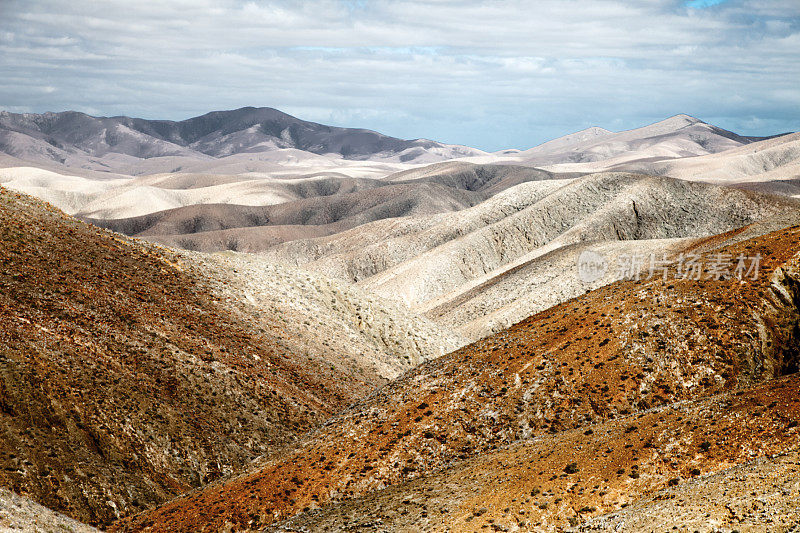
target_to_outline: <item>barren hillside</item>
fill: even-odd
[[[75,220],[37,200],[0,188],[0,367],[0,420],[4,437],[0,443],[0,484],[88,524],[104,525],[242,468],[257,456],[273,452],[418,361],[439,355],[461,343],[424,320],[417,319],[352,290],[342,291],[322,279],[285,273],[270,281],[242,280],[226,270],[237,263],[213,264],[122,237]],[[249,287],[275,289],[279,279],[288,302],[244,297]],[[371,314],[377,317],[367,328],[358,324]],[[312,319],[307,328],[293,322]],[[326,328],[343,330],[330,335]]]
[[[763,195],[665,178],[606,172],[569,181],[555,180],[519,184],[472,208],[433,217],[375,222],[335,236],[290,242],[266,251],[265,256],[352,282],[380,296],[397,300],[421,311],[461,298],[465,292],[489,288],[492,279],[507,279],[508,272],[525,264],[531,267],[516,276],[529,287],[535,278],[524,275],[539,267],[541,276],[555,258],[551,252],[570,255],[565,247],[602,241],[634,241],[708,236],[737,228],[764,218],[798,212],[798,203]],[[551,298],[548,287],[533,293],[507,282],[504,297],[492,303],[488,295],[481,316],[496,311],[510,299],[541,298],[552,305],[565,298]],[[565,257],[548,276],[571,297],[588,288],[562,278],[563,268],[571,259]],[[525,314],[511,313],[497,324],[507,326],[545,307],[533,307]],[[614,253],[651,251],[646,244],[630,244]],[[465,325],[460,318],[446,323],[459,328]],[[472,313],[465,307],[462,314]]]
[[[418,367],[327,422],[292,451],[255,465],[245,473],[176,499],[162,507],[116,525],[116,530],[183,531],[226,525],[256,530],[307,509],[299,523],[320,530],[348,523],[381,526],[381,519],[389,530],[448,525],[470,531],[483,525],[530,521],[561,526],[644,497],[675,482],[747,462],[759,456],[785,452],[799,445],[797,430],[798,330],[800,291],[800,225],[743,241],[730,234],[705,241],[705,248],[730,257],[760,255],[758,279],[723,276],[717,280],[707,266],[700,279],[661,279],[617,282],[533,316],[507,330]],[[309,510],[321,506],[322,514]]]
[[[433,475],[375,492],[361,498],[306,511],[280,525],[254,530],[284,532],[393,531],[622,531],[791,531],[798,521],[798,447],[800,443],[800,403],[797,399],[800,377],[796,374],[748,390],[646,411],[588,427],[521,441],[455,465]]]
[[[715,154],[672,161],[665,161],[638,165],[643,172],[654,173],[685,179],[731,186],[789,196],[800,196],[800,134],[795,133],[769,139]]]
[[[203,251],[234,250],[257,252],[287,241],[334,234],[374,221],[402,217],[422,218],[435,213],[456,211],[476,205],[507,188],[524,182],[553,180],[553,174],[536,169],[522,167],[458,164],[408,180],[375,180],[328,177],[299,180],[251,180],[242,189],[254,191],[266,206],[238,205],[201,202],[181,208],[155,212],[136,217],[101,219],[82,217],[98,225],[120,232],[175,246]],[[194,197],[214,198],[213,194],[224,194],[221,188],[231,189],[233,185],[179,191],[159,189],[158,195],[180,196],[187,193]],[[129,205],[132,199],[112,190],[121,205]],[[281,195],[283,199],[271,199],[263,194],[268,190]],[[95,201],[94,205],[109,205],[109,199]],[[141,187],[135,187],[136,194],[141,194]],[[290,191],[297,196],[293,199],[288,195]]]
[[[744,137],[684,114],[680,114],[640,128],[618,132],[610,132],[597,128],[587,130],[545,143],[509,157],[520,164],[535,166],[557,166],[562,171],[595,172],[606,170],[623,161],[636,161],[688,157],[718,152],[748,144],[759,139]]]

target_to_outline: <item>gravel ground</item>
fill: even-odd
[[[52,511],[29,499],[0,487],[0,533],[13,532],[40,533],[97,533],[99,530]]]

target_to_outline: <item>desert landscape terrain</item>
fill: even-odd
[[[792,531],[800,522],[800,133],[745,137],[683,114],[619,133],[595,126],[527,149],[482,150],[423,139],[403,140],[369,130],[326,126],[267,108],[248,107],[179,121],[93,116],[77,112],[0,114],[0,529],[12,531],[240,532],[251,531]]]

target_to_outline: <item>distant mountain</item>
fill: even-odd
[[[149,120],[126,117],[95,117],[74,111],[38,114],[18,114],[0,111],[0,152],[28,161],[62,164],[99,170],[115,170],[122,164],[129,164],[131,158],[181,157],[200,161],[246,153],[255,153],[286,149],[295,149],[314,154],[332,154],[342,158],[354,160],[381,158],[407,162],[423,158],[423,162],[432,162],[466,156],[485,155],[483,151],[461,146],[444,144],[425,139],[405,140],[387,136],[371,130],[335,127],[302,120],[272,108],[245,108],[229,111],[217,111],[183,121]]]
[[[648,161],[705,155],[739,147],[764,138],[758,137],[745,137],[704,122],[697,118],[684,114],[680,114],[640,128],[615,133],[601,128],[594,127],[547,142],[533,148],[512,155],[508,158],[515,164],[534,166],[570,165],[557,169],[563,171],[592,172],[614,169],[615,165],[632,161]]]
[[[245,107],[237,110],[217,111],[182,121],[150,120],[126,117],[95,117],[74,111],[38,114],[18,114],[0,111],[0,167],[32,166],[64,173],[64,168],[79,169],[82,176],[92,171],[130,175],[146,175],[162,173],[196,173],[235,174],[263,172],[301,176],[324,172],[346,172],[352,177],[380,177],[416,166],[459,159],[477,163],[490,163],[542,167],[559,172],[585,173],[612,170],[635,170],[631,165],[642,165],[659,161],[712,154],[741,147],[764,138],[741,136],[685,114],[680,114],[640,128],[618,132],[592,127],[552,140],[526,150],[507,150],[491,153],[464,146],[447,144],[425,139],[403,140],[365,129],[335,127],[302,120],[272,108]]]

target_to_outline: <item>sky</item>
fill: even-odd
[[[274,107],[303,119],[338,126],[370,128],[399,138],[427,138],[490,150],[528,147],[594,125],[616,131],[648,124],[682,112],[744,135],[766,135],[800,130],[800,0],[669,0],[413,1],[326,0],[318,1],[160,0],[0,0],[0,109],[14,112],[81,111],[94,115],[180,120],[215,110],[254,106]]]

